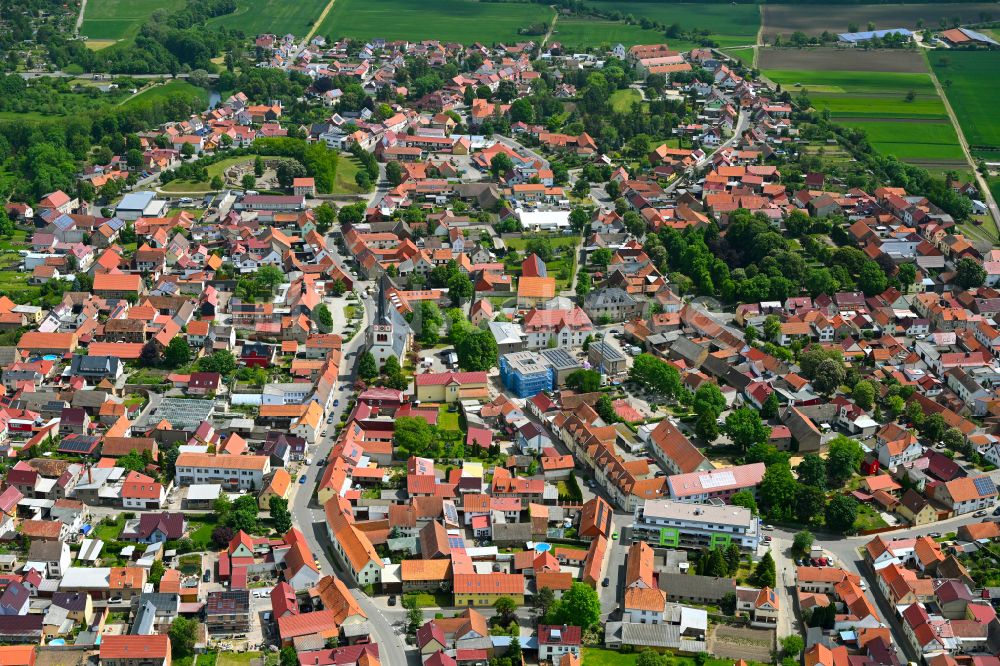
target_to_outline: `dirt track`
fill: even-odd
[[[846,32],[850,24],[855,24],[859,30],[866,30],[869,22],[874,22],[876,29],[902,28],[915,29],[918,20],[923,19],[925,27],[935,29],[939,26],[939,20],[943,18],[950,28],[953,17],[959,17],[963,22],[978,21],[981,12],[987,12],[995,19],[1000,18],[1000,6],[993,3],[957,3],[953,4],[897,4],[875,5],[813,5],[763,4],[763,33],[770,43],[776,35],[787,36],[798,30],[810,35],[820,35],[824,30],[834,33]]]
[[[862,71],[916,73],[927,73],[927,63],[920,53],[914,50],[891,49],[869,50],[853,48],[820,47],[808,48],[779,48],[768,47],[759,49],[758,60],[758,68],[763,69],[814,71]]]

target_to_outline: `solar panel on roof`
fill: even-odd
[[[995,493],[995,486],[993,480],[989,477],[982,477],[973,479],[976,488],[980,496],[987,496]]]
[[[731,485],[735,485],[735,477],[731,471],[723,471],[710,474],[700,475],[699,480],[703,488],[714,488]]]

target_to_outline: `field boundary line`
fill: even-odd
[[[960,146],[976,180],[978,188],[986,203],[994,223],[994,233],[989,235],[996,238],[1000,235],[1000,212],[989,185],[978,169],[961,126],[953,109],[949,99],[939,81],[933,66],[925,50],[924,55],[927,62],[932,82],[945,107],[946,111],[958,137]]]
[[[765,25],[764,26],[765,18],[764,3],[759,3],[758,7],[760,22],[756,37],[755,44],[753,48],[752,69],[759,69],[758,62],[758,55],[761,47]]]
[[[82,0],[81,3],[80,11],[75,24],[75,34],[79,35],[83,22],[88,0]]]
[[[553,18],[545,35],[540,45],[540,50],[543,49],[553,33],[556,24],[559,16],[558,8],[554,5],[550,5],[550,7],[554,13]]]
[[[312,27],[303,40],[306,45],[312,37],[313,37],[320,27],[337,0],[330,0],[314,23]]]

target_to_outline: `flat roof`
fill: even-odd
[[[209,400],[170,398],[164,398],[154,410],[145,414],[143,420],[142,426],[154,425],[162,420],[166,420],[174,429],[185,430],[194,430],[204,421],[208,421],[214,412],[215,400]]]
[[[566,369],[583,367],[581,362],[564,348],[555,348],[553,349],[545,349],[540,352],[551,366],[557,369]]]
[[[531,351],[523,351],[521,352],[515,352],[504,355],[503,359],[513,371],[523,375],[543,373],[547,373],[549,369],[545,358]]]
[[[751,527],[755,519],[749,509],[740,506],[728,505],[717,506],[704,504],[694,504],[671,500],[648,500],[643,505],[643,514],[651,518],[680,520],[746,527]]]
[[[626,357],[620,349],[611,345],[605,341],[592,341],[589,347],[589,350],[594,350],[594,354],[601,354],[606,361],[621,361],[626,360]]]

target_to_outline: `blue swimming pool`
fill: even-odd
[[[537,553],[542,553],[550,551],[552,548],[551,544],[545,543],[536,543],[534,548]]]

